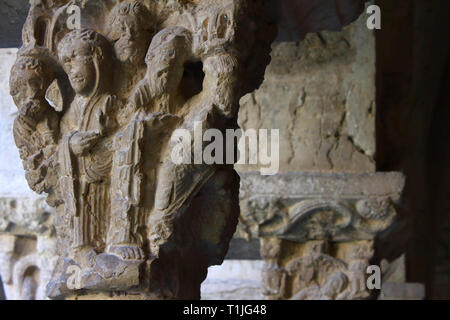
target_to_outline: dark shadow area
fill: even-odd
[[[228,251],[225,259],[234,260],[261,260],[260,249],[260,239],[255,239],[248,241],[242,238],[233,238],[230,243]]]
[[[0,278],[0,300],[6,300],[6,295],[3,287],[3,283],[1,277]]]
[[[199,62],[190,62],[185,64],[183,76],[179,87],[179,91],[183,97],[185,101],[189,100],[189,99],[198,94],[202,91],[203,87],[203,82],[205,75],[203,71],[203,64],[200,60]]]
[[[450,219],[450,156],[449,143],[450,139],[449,120],[449,75],[450,2],[445,0],[423,1],[419,0],[401,1],[379,0],[375,3],[380,6],[382,13],[382,30],[376,32],[377,50],[377,171],[402,171],[406,177],[406,184],[403,195],[402,205],[398,207],[399,219],[393,230],[387,237],[380,239],[378,252],[382,252],[384,257],[391,260],[406,252],[406,264],[407,282],[425,283],[427,299],[450,298],[449,256],[450,236],[448,224]]]

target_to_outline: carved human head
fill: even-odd
[[[15,103],[24,114],[24,108],[27,103],[37,100],[43,99],[45,96],[46,90],[50,84],[50,73],[45,71],[44,63],[35,57],[29,56],[20,56],[12,67],[10,79],[10,93],[13,98]]]
[[[58,56],[74,90],[78,94],[87,96],[97,89],[96,86],[101,85],[100,80],[100,74],[102,77],[102,81],[109,81],[108,73],[111,69],[110,64],[109,44],[103,36],[94,31],[85,29],[75,30],[68,33],[61,41],[58,46]]]
[[[119,4],[113,9],[108,18],[107,25],[107,34],[108,38],[114,41],[114,46],[115,54],[118,60],[124,63],[138,64],[143,62],[147,49],[151,39],[151,35],[152,19],[149,11],[141,2],[134,1]]]
[[[152,78],[158,79],[158,86],[162,86],[160,90],[170,91],[176,89],[177,86],[183,74],[183,66],[189,57],[190,55],[192,43],[192,36],[188,30],[182,27],[167,27],[156,34],[152,40],[147,54],[145,59],[148,69],[152,76]]]
[[[212,83],[216,86],[215,91],[220,103],[224,110],[230,111],[236,102],[237,96],[236,88],[235,88],[238,69],[238,62],[236,58],[229,54],[224,52],[218,52],[217,54],[207,57],[204,61],[204,71],[210,83]]]

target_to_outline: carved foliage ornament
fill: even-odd
[[[360,200],[356,199],[330,199],[326,198],[318,199],[310,198],[294,200],[281,199],[274,197],[257,195],[246,199],[241,199],[241,206],[244,212],[243,216],[244,222],[252,227],[256,237],[268,237],[275,236],[281,239],[296,241],[321,240],[335,240],[340,241],[362,239],[372,239],[376,234],[385,230],[391,226],[396,216],[396,212],[391,200],[387,198],[376,198]]]

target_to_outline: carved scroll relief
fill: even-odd
[[[405,179],[401,173],[336,174],[293,173],[264,177],[251,173],[241,173],[241,219],[249,237],[262,237],[261,254],[266,263],[263,278],[265,294],[272,299],[364,299],[372,296],[366,286],[366,270],[374,256],[374,240],[377,235],[388,230],[394,223],[396,215],[395,204],[399,202]]]

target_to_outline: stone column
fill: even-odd
[[[238,100],[261,84],[276,29],[268,17],[270,1],[257,0],[145,1],[76,1],[33,1],[23,31],[23,44],[11,72],[10,89],[18,111],[13,130],[30,189],[47,195],[47,203],[56,209],[54,224],[56,231],[58,260],[45,293],[52,298],[176,299],[200,297],[200,284],[205,278],[208,266],[221,263],[237,224],[239,212],[239,179],[231,164],[210,163],[197,158],[204,141],[191,141],[198,129],[213,129],[220,133],[237,128]],[[10,257],[15,239],[7,238],[12,247],[4,255]]]
[[[399,203],[405,179],[401,173],[376,172],[375,153],[375,116],[376,112],[375,77],[376,52],[374,32],[366,28],[367,14],[362,14],[359,19],[339,32],[322,32],[310,34],[302,41],[281,43],[274,46],[272,62],[267,70],[265,83],[258,90],[244,98],[240,116],[240,124],[244,129],[255,128],[279,129],[280,139],[279,174],[272,176],[261,176],[258,172],[264,164],[238,166],[241,177],[241,224],[239,234],[261,239],[261,255],[265,262],[265,269],[263,273],[264,293],[271,299],[362,299],[371,297],[375,292],[366,289],[367,266],[380,263],[376,254],[375,239],[388,232],[394,224],[396,215],[395,205]]]

